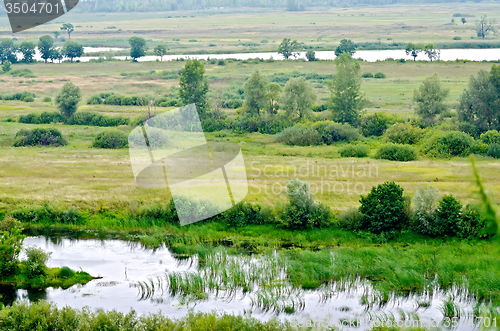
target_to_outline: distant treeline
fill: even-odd
[[[313,7],[347,7],[369,5],[413,4],[426,3],[434,3],[465,2],[458,0],[109,0],[105,1],[101,0],[89,0],[85,1],[81,1],[75,9],[81,12],[141,12],[164,11],[191,10],[196,10],[220,8],[241,8],[245,7],[262,8],[284,8],[290,11],[298,11]],[[476,2],[482,2],[482,0],[473,0]]]

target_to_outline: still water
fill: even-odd
[[[165,277],[165,273],[176,272],[196,271],[198,267],[198,259],[179,259],[165,247],[154,250],[146,248],[139,243],[116,240],[82,240],[39,236],[25,238],[25,245],[34,245],[52,254],[48,263],[49,267],[67,266],[75,270],[83,270],[94,276],[103,277],[92,281],[85,285],[76,285],[65,290],[49,288],[43,291],[14,290],[4,286],[0,291],[6,304],[10,304],[15,301],[29,301],[46,300],[62,307],[67,305],[76,308],[89,307],[93,309],[117,310],[127,312],[133,309],[139,313],[160,312],[172,318],[178,318],[186,315],[192,309],[197,312],[225,312],[231,314],[249,314],[264,321],[273,318],[302,321],[311,320],[335,325],[347,320],[361,320],[361,329],[365,329],[362,321],[369,316],[382,318],[393,316],[397,320],[401,314],[415,314],[426,327],[441,322],[443,317],[440,309],[445,299],[452,295],[461,308],[464,316],[471,313],[474,302],[457,289],[448,292],[438,291],[423,294],[391,297],[388,303],[383,306],[368,307],[362,304],[362,296],[370,293],[371,287],[368,283],[359,281],[357,286],[346,288],[332,286],[328,297],[316,290],[299,290],[297,294],[304,305],[303,309],[292,314],[267,312],[252,305],[251,294],[242,292],[230,297],[213,294],[202,300],[185,302],[179,298],[170,296],[167,291],[160,291],[156,295],[144,298],[137,287],[138,282]],[[430,302],[430,307],[420,307],[417,303],[423,301]],[[471,330],[471,327],[463,326],[457,330]]]

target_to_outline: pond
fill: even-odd
[[[94,280],[85,285],[76,285],[64,290],[49,288],[42,291],[16,290],[6,287],[0,289],[4,302],[10,304],[15,301],[29,301],[46,300],[62,307],[67,305],[76,308],[89,307],[93,309],[117,310],[127,312],[133,309],[139,313],[161,312],[171,318],[182,317],[191,310],[205,312],[217,311],[232,314],[249,314],[261,320],[267,320],[276,317],[281,320],[300,321],[312,320],[333,325],[354,320],[361,321],[361,329],[366,329],[362,321],[368,317],[382,319],[393,317],[397,320],[402,316],[411,319],[419,318],[423,326],[431,326],[442,321],[443,317],[441,309],[445,300],[451,295],[461,309],[464,322],[471,313],[475,302],[468,297],[466,292],[456,289],[446,292],[438,290],[405,296],[392,295],[386,303],[380,305],[374,304],[372,288],[368,282],[357,280],[349,285],[339,282],[314,290],[285,289],[288,305],[293,303],[296,308],[294,312],[278,312],[272,309],[266,309],[257,304],[265,299],[255,296],[255,288],[248,291],[239,290],[228,292],[227,287],[218,291],[211,291],[208,296],[194,300],[172,294],[165,285],[169,275],[195,274],[202,269],[197,257],[189,258],[179,258],[165,247],[154,249],[145,248],[141,243],[116,240],[86,240],[40,236],[25,238],[25,245],[33,245],[52,253],[48,263],[49,267],[67,266],[75,270],[83,270],[91,274],[103,278]],[[205,263],[236,263],[244,273],[251,266],[261,266],[263,272],[272,268],[277,268],[276,277],[280,277],[280,265],[275,263],[275,258],[271,254],[265,260],[258,256],[238,256],[220,255],[220,261],[207,258]],[[465,323],[456,330],[471,330],[472,328]],[[138,284],[150,284],[147,291]]]

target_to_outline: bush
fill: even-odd
[[[362,77],[365,78],[374,78],[374,75],[370,72],[364,72],[363,74],[362,72]]]
[[[11,233],[12,229],[16,228],[18,229],[22,229],[22,223],[16,219],[10,216],[8,216],[4,218],[3,219],[0,223],[0,232],[4,232],[5,231]]]
[[[91,126],[110,127],[114,127],[122,125],[130,125],[130,119],[120,116],[108,116],[93,112],[79,112],[74,114],[71,120],[70,124],[75,125],[86,125]]]
[[[453,40],[461,40],[463,39],[459,36],[455,36],[454,35]]]
[[[365,116],[361,118],[361,123],[360,125],[362,134],[366,137],[373,136],[381,136],[386,130],[390,125],[396,122],[396,118],[394,116],[388,115],[382,112],[378,112]]]
[[[339,218],[337,224],[340,228],[348,230],[357,230],[361,229],[362,225],[362,222],[363,214],[361,214],[357,208],[352,207],[348,210],[343,212],[339,215]]]
[[[55,112],[44,112],[40,114],[40,115],[32,113],[25,115],[20,115],[19,119],[19,123],[30,124],[47,124],[60,122],[64,122],[64,119],[59,113]]]
[[[481,210],[480,205],[476,204],[467,204],[462,211],[460,220],[457,225],[457,233],[458,237],[463,238],[476,238],[480,237],[484,224],[484,220],[481,216]]]
[[[487,154],[488,156],[496,158],[500,158],[500,144],[496,143],[492,143],[494,144],[489,145],[487,150]]]
[[[115,149],[127,147],[128,143],[128,136],[124,132],[117,130],[109,130],[107,131],[103,131],[97,134],[96,138],[94,139],[93,146],[95,148]]]
[[[103,103],[107,105],[115,105],[120,106],[122,105],[122,101],[123,97],[122,96],[111,94],[113,95],[111,95],[104,99]]]
[[[475,138],[479,138],[479,131],[478,129],[474,124],[466,122],[459,122],[457,125],[457,130],[463,132],[464,132]]]
[[[203,132],[215,132],[227,129],[231,126],[230,120],[226,119],[222,120],[223,119],[219,120],[215,118],[208,118],[201,121],[202,129],[203,127]]]
[[[362,221],[362,228],[374,233],[379,233],[388,232],[400,229],[405,219],[405,201],[403,197],[403,189],[398,185],[393,182],[386,182],[384,183],[372,188],[371,192],[366,196],[361,196],[359,211],[363,214]]]
[[[386,144],[381,146],[376,152],[375,158],[380,159],[384,159],[394,161],[412,161],[417,159],[417,152],[412,146],[408,145],[403,145],[395,144],[389,143],[391,144]]]
[[[315,112],[322,112],[328,109],[328,108],[327,104],[323,104],[321,105],[313,105],[312,107],[312,111]]]
[[[341,156],[344,157],[365,157],[369,155],[370,149],[367,145],[354,145],[350,144],[343,147],[339,150]]]
[[[455,131],[450,131],[446,132],[438,132],[433,134],[426,139],[425,143],[422,147],[422,152],[431,156],[436,157],[467,156],[472,152],[475,145],[474,139],[469,135],[463,132]]]
[[[314,197],[310,191],[310,187],[307,183],[303,182],[299,179],[293,179],[287,182],[286,192],[289,202],[286,206],[281,221],[281,226],[290,230],[301,230],[326,227],[331,224],[331,216],[329,208],[322,204],[314,204]]]
[[[34,98],[30,96],[28,96],[22,99],[24,100],[22,101],[27,102],[34,102]]]
[[[244,201],[237,204],[237,205],[232,208],[224,212],[222,215],[226,223],[227,224],[232,227],[241,227],[246,225],[261,224],[263,221],[260,213],[260,209],[261,209],[259,205],[254,205],[250,203]]]
[[[44,145],[42,146],[61,146],[66,144],[66,142],[63,138],[61,133],[57,129],[53,129],[35,128],[37,129],[30,130],[22,129],[16,133],[13,147]]]
[[[42,102],[51,102],[52,100],[52,98],[47,96],[43,98]]]
[[[75,273],[75,272],[68,267],[65,266],[61,268],[59,272],[59,277],[61,278],[68,279],[74,277]]]
[[[500,132],[499,132],[496,130],[490,130],[486,132],[481,134],[480,137],[480,141],[488,145],[493,144],[500,144]]]
[[[386,77],[386,75],[382,72],[377,72],[376,74],[375,72],[374,78],[379,79],[385,79]]]
[[[330,145],[336,142],[342,141],[351,142],[359,139],[360,135],[358,130],[347,123],[338,123],[330,121],[323,121],[314,123],[313,127],[318,133],[323,143]]]
[[[443,196],[435,213],[434,222],[431,231],[431,235],[438,237],[447,236],[453,236],[457,235],[458,231],[458,225],[461,220],[461,214],[462,206],[460,202],[455,199],[451,194]]]
[[[403,123],[397,123],[389,127],[385,133],[385,139],[391,143],[400,144],[406,144],[410,145],[415,144],[419,142],[423,136],[424,130],[418,127],[416,127],[407,122]]]
[[[30,278],[34,278],[46,275],[45,269],[46,269],[45,263],[49,260],[51,253],[46,253],[41,249],[34,246],[30,246],[25,248],[27,259],[25,262],[26,270],[26,275]]]
[[[283,143],[287,145],[306,146],[315,145],[319,145],[322,141],[320,134],[315,129],[301,125],[296,125],[286,129],[279,133],[276,137],[276,141]]]
[[[102,103],[103,101],[103,99],[98,95],[93,95],[87,100],[87,104],[90,105],[97,105]]]
[[[419,186],[417,190],[413,199],[412,220],[410,226],[412,230],[416,230],[423,234],[428,235],[433,234],[432,226],[435,212],[439,198],[439,192],[435,187],[430,186],[426,189]]]

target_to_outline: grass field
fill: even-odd
[[[394,42],[433,42],[448,47],[459,46],[461,42],[454,42],[453,37],[460,36],[463,42],[480,43],[473,30],[475,20],[486,14],[491,18],[500,18],[500,9],[496,3],[454,3],[446,4],[404,5],[373,7],[310,9],[304,12],[288,12],[281,10],[271,10],[227,9],[186,12],[134,13],[103,13],[81,14],[71,12],[63,17],[39,27],[16,34],[17,39],[37,39],[44,34],[51,34],[60,27],[63,22],[71,22],[76,28],[71,37],[87,46],[109,46],[128,47],[127,39],[135,34],[147,39],[151,51],[159,43],[166,43],[172,53],[225,52],[275,51],[283,38],[289,37],[319,49],[332,49],[344,38],[349,38],[358,43],[368,42],[386,44],[371,47],[383,48]],[[6,15],[0,19],[0,33],[5,36],[11,36]],[[456,13],[465,13],[475,17],[467,17],[468,24],[461,24],[460,17],[452,17]],[[488,36],[485,42],[499,42],[498,36]]]

